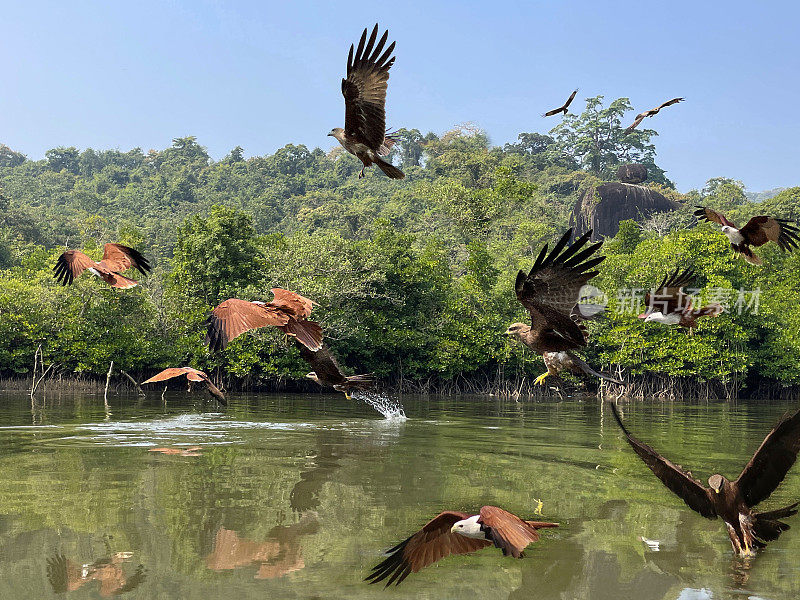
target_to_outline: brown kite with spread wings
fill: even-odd
[[[59,257],[53,270],[57,281],[65,286],[73,283],[74,278],[80,276],[84,271],[88,270],[96,276],[101,278],[112,287],[123,289],[131,288],[139,285],[137,281],[122,276],[121,272],[134,267],[144,275],[151,269],[148,261],[135,249],[117,243],[107,243],[104,247],[103,258],[97,263],[82,252],[77,250],[67,250]]]
[[[150,378],[141,383],[146,384],[164,381],[177,377],[185,376],[189,382],[191,392],[191,383],[203,383],[209,394],[224,406],[228,406],[224,393],[214,385],[206,373],[202,371],[189,367],[174,367],[167,368]]]
[[[762,265],[761,259],[752,252],[751,246],[760,247],[771,241],[777,243],[781,250],[790,252],[797,247],[800,240],[800,231],[796,224],[785,219],[781,219],[768,216],[756,216],[750,219],[745,226],[739,229],[721,213],[705,207],[698,206],[694,213],[699,220],[713,222],[721,226],[722,232],[728,237],[733,251],[744,257],[747,262],[756,265]]]
[[[692,509],[709,519],[719,517],[725,522],[734,552],[740,556],[752,556],[756,548],[763,548],[768,541],[774,540],[791,527],[779,520],[797,514],[797,503],[773,511],[758,513],[751,510],[754,506],[767,499],[778,486],[794,463],[800,450],[800,410],[781,420],[766,437],[737,479],[731,482],[719,474],[712,475],[708,481],[710,487],[706,488],[689,473],[666,459],[652,448],[633,437],[623,424],[616,406],[612,401],[610,409],[634,451],[667,488],[680,497]]]
[[[718,303],[711,303],[700,308],[695,309],[690,295],[685,293],[684,287],[695,285],[697,277],[693,270],[687,268],[682,272],[677,269],[671,275],[665,276],[661,283],[652,295],[649,291],[645,296],[646,311],[637,317],[646,321],[653,321],[667,325],[677,325],[691,330],[697,326],[697,320],[702,317],[716,317],[724,311],[722,305]]]
[[[324,387],[331,387],[337,391],[343,392],[349,400],[353,390],[370,390],[376,385],[372,375],[366,374],[347,376],[343,373],[335,358],[327,346],[323,344],[320,349],[313,351],[301,343],[297,343],[302,357],[313,370],[305,376]]]
[[[572,93],[564,104],[560,107],[547,112],[542,116],[547,117],[552,116],[562,112],[565,116],[568,112],[568,108],[576,96],[578,90],[572,91]]]
[[[684,98],[678,97],[665,102],[655,108],[647,110],[637,115],[633,123],[625,129],[625,133],[628,133],[632,131],[641,123],[644,118],[656,116],[655,115],[663,108],[667,107],[685,100]]]
[[[599,271],[591,270],[604,260],[605,256],[592,256],[602,245],[602,241],[586,246],[592,235],[591,229],[568,246],[573,231],[569,228],[548,254],[548,244],[544,245],[529,273],[519,271],[515,284],[516,295],[521,304],[530,312],[531,326],[521,323],[514,323],[506,330],[506,334],[517,338],[533,351],[543,355],[547,353],[566,353],[565,360],[583,363],[572,351],[586,345],[585,331],[573,317],[573,310],[579,298],[581,289]],[[549,370],[535,380],[537,384],[542,384],[551,371]],[[605,377],[593,371],[592,375]]]
[[[447,556],[458,554],[468,554],[492,545],[502,550],[504,556],[510,555],[515,558],[522,558],[524,549],[539,539],[538,529],[558,527],[558,523],[527,521],[501,508],[493,506],[483,506],[477,515],[453,511],[444,511],[431,520],[419,531],[387,551],[388,557],[373,568],[366,580],[374,584],[387,578],[386,587],[394,583],[398,586],[411,572],[415,573]]]
[[[307,320],[315,303],[309,299],[289,290],[275,288],[271,290],[275,298],[269,303],[257,301],[248,301],[232,298],[220,303],[212,312],[207,322],[208,327],[206,341],[213,352],[224,349],[230,341],[247,331],[267,326],[276,326],[312,351],[319,350],[322,346],[322,330],[318,323]]]
[[[364,169],[375,163],[389,178],[402,179],[405,173],[380,157],[388,155],[396,140],[387,134],[385,122],[385,101],[390,69],[395,59],[391,55],[395,46],[394,41],[383,51],[388,35],[388,29],[376,44],[378,25],[376,24],[367,41],[368,29],[363,30],[356,52],[352,44],[349,52],[347,67],[347,77],[342,80],[341,88],[345,101],[345,128],[333,128],[328,135],[334,137],[350,153],[360,159],[363,165],[358,177],[365,177]]]

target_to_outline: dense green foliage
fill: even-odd
[[[0,145],[0,376],[29,373],[37,346],[42,345],[46,362],[58,362],[62,370],[103,374],[111,359],[122,368],[141,372],[168,365],[187,364],[216,370],[245,385],[274,385],[301,380],[307,369],[293,347],[277,331],[263,330],[240,337],[220,356],[211,356],[203,343],[204,321],[211,307],[227,297],[269,300],[272,286],[296,290],[319,302],[315,315],[324,325],[329,344],[352,370],[372,371],[388,380],[442,381],[540,373],[542,362],[501,335],[510,322],[527,318],[511,291],[517,270],[529,266],[541,244],[551,241],[568,226],[570,211],[583,188],[610,177],[618,164],[632,159],[647,164],[656,188],[685,205],[682,209],[640,224],[624,223],[618,236],[603,248],[608,257],[596,282],[610,297],[610,311],[596,323],[588,357],[599,366],[619,365],[632,375],[660,374],[726,382],[767,379],[787,384],[800,383],[795,365],[800,357],[800,255],[785,255],[773,246],[759,250],[766,266],[758,269],[734,258],[724,237],[710,225],[694,226],[691,207],[700,202],[725,210],[738,223],[760,212],[800,220],[800,188],[791,188],[759,204],[749,202],[740,183],[724,178],[710,179],[705,189],[680,195],[655,163],[654,131],[643,128],[622,136],[622,116],[631,107],[623,97],[604,107],[601,98],[593,98],[582,115],[569,115],[548,135],[521,133],[518,143],[493,148],[485,134],[467,125],[439,136],[401,129],[393,158],[408,175],[403,181],[391,181],[373,168],[363,180],[355,178],[361,163],[337,147],[329,152],[290,144],[271,155],[245,159],[239,146],[221,161],[213,161],[193,137],[179,138],[165,151],[103,151],[54,148],[37,162]],[[616,309],[626,305],[621,288],[650,288],[676,266],[693,266],[701,274],[706,296],[730,295],[731,311],[702,323],[695,335],[641,321]],[[139,287],[119,293],[87,274],[65,289],[52,280],[51,267],[64,247],[79,248],[98,259],[107,240],[139,247],[155,266]],[[740,290],[761,290],[758,312],[735,310]]]

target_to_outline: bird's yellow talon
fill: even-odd
[[[543,506],[543,502],[539,499],[534,499],[535,502],[537,502],[537,506],[535,510],[534,511],[534,515],[542,516],[543,515],[542,510]]]
[[[548,377],[548,373],[546,372],[539,376],[534,380],[534,384],[537,385],[544,385],[544,383],[547,377]]]

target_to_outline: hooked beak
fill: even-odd
[[[453,533],[455,533],[457,528],[456,524],[454,524],[451,528],[450,532]]]
[[[720,492],[720,490],[716,488],[714,488],[715,493],[719,494]]]
[[[504,335],[509,336],[513,336],[515,332],[510,329],[507,329],[504,333]]]
[[[638,315],[639,320],[640,319],[645,319],[648,315],[649,317],[649,313],[645,312]]]
[[[326,135],[328,136],[333,136],[333,133],[329,133],[329,134]]]

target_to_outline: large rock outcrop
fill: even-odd
[[[640,222],[646,220],[656,213],[674,210],[680,208],[680,204],[645,186],[618,182],[608,182],[586,189],[580,197],[574,208],[570,222],[575,229],[574,235],[578,236],[590,229],[593,230],[592,240],[615,236],[618,232],[620,220],[633,219]]]
[[[641,164],[630,163],[620,165],[617,170],[617,179],[624,183],[637,184],[644,182],[647,179],[648,173],[646,166]]]

